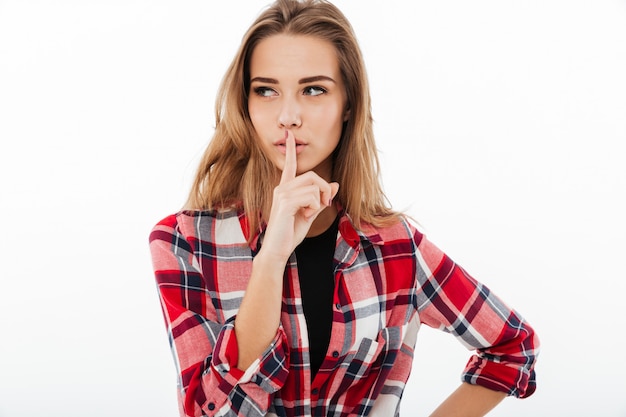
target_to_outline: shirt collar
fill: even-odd
[[[339,232],[344,240],[355,249],[359,244],[364,245],[370,243],[376,245],[384,245],[384,241],[375,227],[368,223],[362,223],[360,228],[358,230],[354,225],[352,220],[348,214],[342,211],[340,213]]]
[[[377,228],[368,223],[363,223],[359,229],[355,227],[350,216],[344,210],[340,210],[339,214],[340,218],[338,227],[341,238],[353,248],[357,248],[359,245],[364,246],[368,246],[368,244],[379,245],[385,245],[384,239],[380,235]],[[254,252],[259,251],[267,225],[262,223],[259,230],[250,243],[250,247]],[[241,211],[238,213],[241,226],[245,236],[248,237],[248,221],[246,215]]]

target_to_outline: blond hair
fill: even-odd
[[[259,42],[271,36],[281,34],[312,36],[330,42],[335,46],[346,91],[349,119],[345,122],[339,143],[333,155],[332,179],[341,185],[335,199],[345,210],[358,229],[363,222],[383,227],[397,221],[398,215],[388,205],[380,183],[379,164],[373,133],[369,87],[363,58],[351,25],[338,8],[324,0],[278,0],[261,14],[244,35],[240,48],[225,75],[216,99],[216,131],[203,155],[186,205],[187,209],[202,210],[241,206],[248,217],[250,239],[269,215],[273,190],[279,179],[279,171],[262,151],[248,112],[248,99],[250,79],[249,69],[252,52]]]

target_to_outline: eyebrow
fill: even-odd
[[[335,80],[330,77],[322,75],[318,75],[316,76],[306,77],[299,80],[298,83],[301,84],[305,84],[318,81],[329,81],[335,83]],[[270,84],[279,84],[278,80],[272,78],[260,77],[256,77],[252,79],[251,78],[250,83],[257,82],[265,83]]]

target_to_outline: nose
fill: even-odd
[[[285,99],[279,113],[278,122],[281,128],[285,128],[298,127],[301,125],[301,111],[296,99]]]

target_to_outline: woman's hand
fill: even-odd
[[[291,131],[286,131],[286,150],[285,161],[279,185],[274,190],[271,212],[269,217],[268,224],[261,251],[267,256],[272,258],[284,265],[291,254],[299,243],[303,240],[316,218],[324,209],[332,204],[332,200],[338,192],[339,184],[334,182],[329,183],[314,172],[310,171],[297,176],[297,159],[295,139]]]
[[[296,177],[297,165],[296,144],[292,133],[288,131],[286,139],[286,157],[280,182],[274,191],[272,207],[262,247],[254,259],[251,277],[235,321],[235,329],[239,351],[237,367],[245,371],[262,353],[274,338],[280,322],[284,268],[289,257],[299,243],[303,240],[317,216],[330,205],[339,188],[338,183],[329,183],[313,172],[308,172]]]

